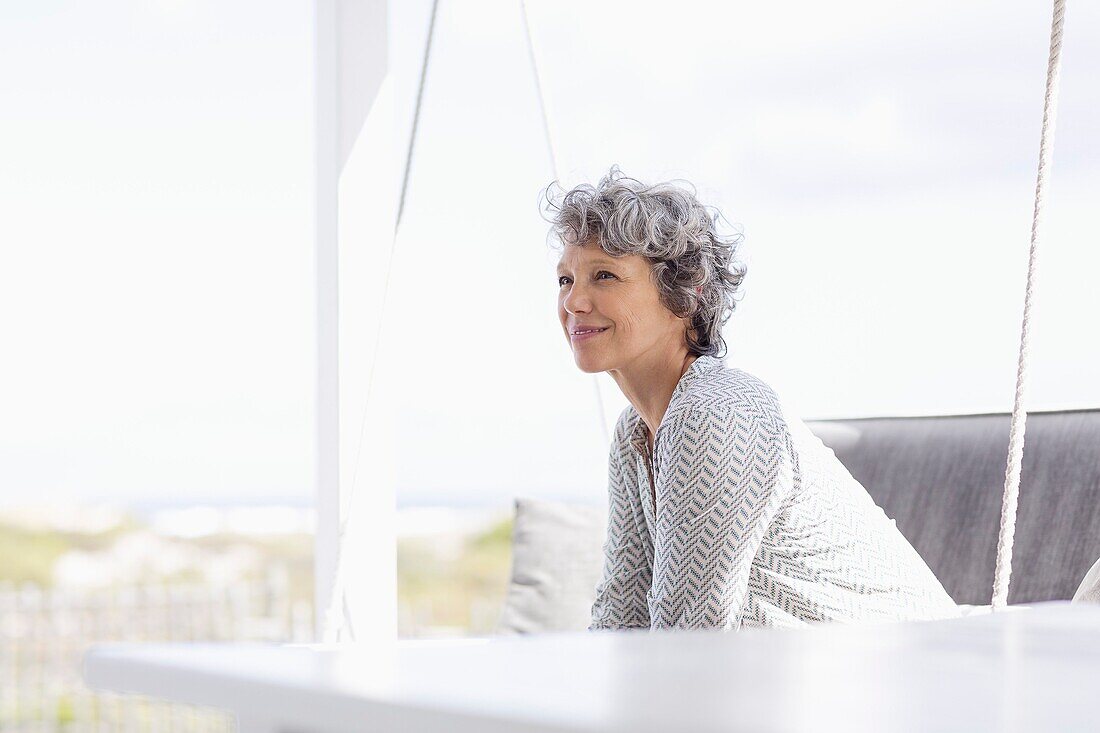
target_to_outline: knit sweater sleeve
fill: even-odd
[[[626,432],[626,410],[617,426],[608,457],[608,512],[606,537],[603,548],[603,572],[596,588],[595,600],[592,606],[589,631],[636,628],[648,628],[650,624],[647,596],[652,578],[651,563],[642,534],[641,511],[638,497],[632,496],[624,479],[624,473],[631,449]]]
[[[751,565],[768,529],[793,489],[796,458],[780,422],[765,410],[754,412],[714,402],[692,404],[673,418],[658,450],[657,518],[651,595],[647,598],[652,628],[739,628],[747,597]]]

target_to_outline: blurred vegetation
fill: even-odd
[[[289,598],[293,601],[304,600],[312,604],[314,589],[313,545],[314,537],[310,534],[265,535],[261,536],[244,536],[236,534],[217,534],[188,540],[199,548],[216,553],[244,544],[259,552],[263,557],[265,566],[282,564],[287,570],[289,577]],[[247,575],[261,580],[262,571]]]
[[[52,584],[52,568],[55,561],[71,547],[63,536],[55,532],[44,532],[0,523],[0,579],[20,583],[29,582],[46,587]]]
[[[508,518],[478,533],[403,538],[397,544],[399,635],[405,638],[453,635],[488,635],[494,632],[507,588],[511,561],[512,520]],[[106,551],[122,536],[147,527],[133,518],[121,525],[103,533],[81,533],[26,527],[0,520],[0,582],[31,583],[47,589],[53,585],[53,564],[69,550]],[[244,545],[260,555],[262,562],[243,577],[261,577],[267,568],[279,565],[286,567],[290,599],[313,603],[313,536],[306,534],[254,536],[218,534],[192,539],[170,539],[216,555]],[[190,567],[165,578],[148,579],[157,582],[194,582],[202,580],[200,571]]]
[[[488,635],[494,631],[508,586],[511,558],[512,519],[508,518],[496,524],[484,532],[472,535],[456,543],[440,541],[433,537],[402,539],[397,544],[398,599],[402,612],[399,618],[399,635],[403,637],[419,637],[446,634]]]
[[[33,583],[42,587],[53,586],[52,569],[56,560],[69,550],[80,550],[92,552],[108,548],[121,536],[137,528],[139,523],[129,521],[107,531],[92,533],[69,532],[42,528],[28,527],[0,520],[0,581],[9,581],[15,583]]]
[[[109,532],[95,533],[75,533],[25,527],[9,523],[0,522],[0,579],[18,583],[29,582],[48,588],[52,583],[52,568],[55,561],[67,551],[76,549],[92,551],[110,546],[125,529],[114,529]]]
[[[68,532],[50,528],[25,527],[11,522],[0,521],[0,582],[10,582],[16,584],[31,583],[43,588],[50,588],[54,585],[53,570],[55,562],[69,551],[95,552],[108,550],[116,541],[129,533],[148,528],[135,519],[129,519],[108,531],[93,533]],[[313,603],[313,536],[306,534],[249,536],[221,534],[192,539],[169,538],[165,541],[188,545],[214,554],[244,545],[257,553],[263,559],[255,569],[242,575],[242,579],[261,579],[267,569],[281,564],[288,572],[290,601],[303,600]],[[200,569],[186,568],[166,577],[148,578],[147,582],[168,583],[194,583],[203,579]]]

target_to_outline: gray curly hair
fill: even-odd
[[[692,319],[686,337],[689,351],[697,355],[725,356],[727,346],[721,330],[732,314],[747,267],[733,258],[744,237],[739,233],[722,237],[715,228],[721,214],[716,208],[704,206],[697,200],[695,187],[687,182],[690,192],[669,182],[647,185],[625,176],[615,164],[595,187],[584,183],[566,192],[556,181],[543,190],[543,216],[551,225],[560,247],[595,242],[610,256],[641,255],[649,260],[662,303],[678,317]]]

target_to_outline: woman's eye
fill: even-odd
[[[596,275],[598,280],[601,276],[606,275],[612,278],[616,277],[611,273],[607,271],[602,271]]]
[[[560,276],[559,275],[558,280],[559,287],[563,286],[565,283],[569,278],[566,276]]]

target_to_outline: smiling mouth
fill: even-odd
[[[579,330],[570,332],[570,336],[577,336],[598,333],[605,331],[608,328],[604,328]]]

